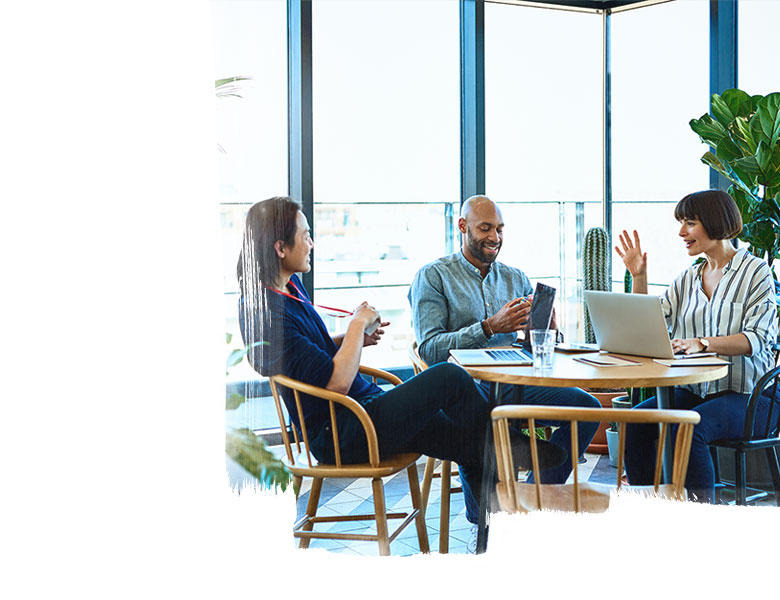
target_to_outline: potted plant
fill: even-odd
[[[689,122],[690,126],[703,142],[713,148],[701,157],[702,161],[729,180],[731,184],[727,191],[736,202],[743,220],[743,227],[739,239],[748,244],[750,253],[766,260],[771,268],[780,251],[780,93],[751,96],[739,89],[729,89],[720,94],[711,95],[711,112]]]
[[[284,464],[268,450],[263,440],[247,428],[228,428],[226,432],[226,441],[225,446],[226,454],[246,471],[257,479],[261,487],[272,489],[280,488],[284,492],[291,481],[291,474]],[[257,342],[239,349],[233,349],[228,356],[226,374],[228,373],[227,369],[240,363],[252,348],[266,342]],[[226,395],[226,410],[234,410],[246,401],[246,396],[234,392]],[[226,334],[227,344],[231,343],[232,335]]]
[[[606,432],[610,465],[617,468],[618,461],[617,461],[619,445],[618,438],[618,427],[616,422],[610,422],[608,430]],[[621,409],[631,409],[633,405],[631,399],[630,390],[623,390],[628,391],[628,395],[624,394],[616,397],[611,400],[612,408]]]
[[[780,287],[772,263],[780,254],[780,92],[765,95],[750,95],[741,89],[729,89],[720,94],[711,95],[710,113],[690,121],[690,127],[711,150],[702,155],[701,160],[728,180],[730,185],[727,191],[737,203],[743,222],[743,228],[738,239],[748,244],[748,249],[753,255],[765,259],[772,270],[776,288]],[[760,487],[770,480],[765,458],[758,453],[748,453],[747,460],[748,484]],[[727,479],[733,474],[733,461],[724,461],[722,476]]]

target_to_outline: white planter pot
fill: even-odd
[[[608,430],[606,432],[610,464],[613,467],[617,468],[617,460],[618,456],[619,444],[618,431]]]

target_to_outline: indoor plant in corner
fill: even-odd
[[[700,159],[731,182],[728,191],[738,206],[743,222],[743,228],[738,239],[748,244],[748,249],[753,255],[765,259],[772,270],[776,289],[780,288],[772,263],[780,254],[780,92],[765,95],[750,95],[741,89],[729,89],[711,96],[710,113],[690,121],[690,127],[712,150],[705,153]],[[747,455],[748,484],[762,487],[770,482],[769,472],[763,457],[754,452]],[[722,477],[729,480],[733,473],[733,461],[722,462]]]
[[[712,148],[700,160],[728,179],[731,184],[727,190],[739,208],[744,224],[738,239],[748,244],[750,253],[766,260],[771,268],[780,251],[780,93],[751,96],[739,89],[727,89],[721,95],[713,94],[711,98],[711,112],[689,122],[690,126],[703,142]]]

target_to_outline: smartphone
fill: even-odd
[[[556,289],[541,283],[537,283],[530,312],[529,319],[530,325],[528,330],[539,329],[548,329],[551,321],[554,300],[556,293]]]

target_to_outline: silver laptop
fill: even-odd
[[[586,290],[584,295],[599,348],[610,352],[657,358],[673,358],[674,356],[668,331],[661,307],[660,298],[654,295],[592,291]]]
[[[520,348],[488,348],[484,349],[455,349],[449,351],[451,356],[460,364],[464,366],[514,366],[531,365],[533,362],[532,356],[527,352]]]

